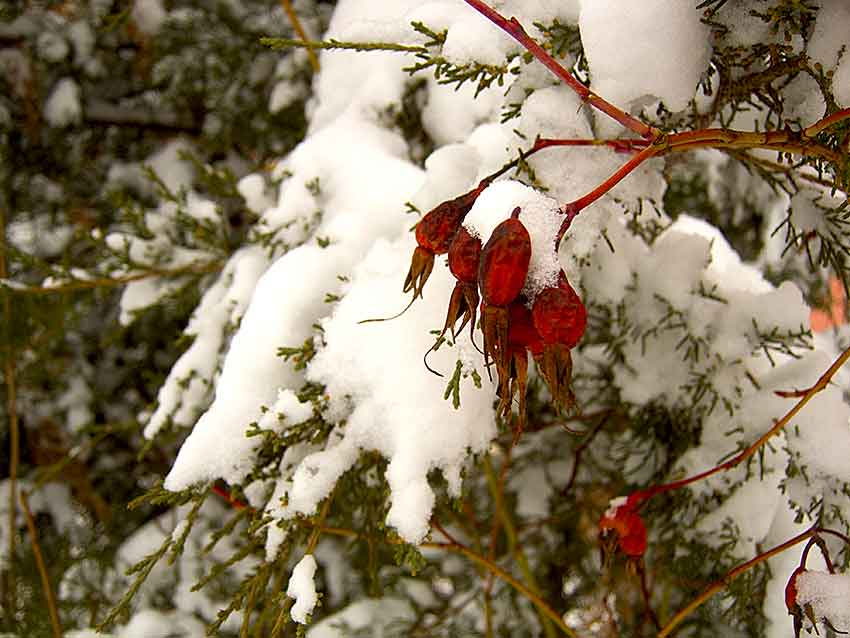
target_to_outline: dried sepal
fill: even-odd
[[[465,283],[458,281],[455,286],[451,295],[445,324],[439,336],[443,337],[448,330],[454,340],[466,325],[470,324],[470,339],[472,339],[475,326],[479,301],[479,295],[477,285]],[[456,325],[460,319],[460,326]]]
[[[500,393],[507,390],[507,380],[509,375],[510,353],[508,338],[509,334],[509,312],[507,307],[489,305],[485,302],[481,304],[481,325],[483,334],[485,365],[489,370],[490,364],[495,364],[499,383],[499,389]]]
[[[572,361],[570,348],[557,344],[544,346],[541,352],[534,355],[536,365],[538,371],[546,383],[555,402],[563,411],[568,412],[576,407],[576,399],[572,389]]]
[[[422,297],[422,290],[430,275],[433,269],[435,256],[434,253],[418,245],[413,254],[410,268],[404,283],[403,292],[413,291],[413,298]]]

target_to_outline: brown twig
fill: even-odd
[[[618,122],[628,129],[646,139],[651,140],[658,138],[661,134],[659,130],[649,126],[638,119],[626,113],[591,91],[577,80],[570,71],[566,69],[559,63],[534,40],[530,37],[516,18],[507,19],[480,0],[464,0],[468,4],[512,37],[559,78],[578,94],[582,101],[589,104]]]
[[[565,486],[561,491],[561,496],[566,496],[572,488],[577,477],[578,470],[582,455],[585,450],[590,444],[596,435],[608,421],[609,417],[613,414],[614,410],[607,410],[599,420],[584,437],[580,444],[575,448],[573,456],[574,460],[570,476]]]
[[[15,561],[17,502],[17,484],[20,448],[20,433],[17,410],[15,358],[9,332],[12,318],[12,312],[10,294],[6,291],[0,290],[2,298],[2,312],[4,327],[2,336],[5,341],[2,348],[4,381],[6,388],[6,410],[9,423],[9,469],[8,558],[4,584],[6,588],[4,600],[8,608],[8,615],[12,618],[16,603]],[[0,205],[0,279],[4,279],[8,276],[6,250],[6,230],[5,209]]]
[[[659,632],[657,638],[664,638],[670,635],[674,628],[716,593],[726,588],[731,581],[755,566],[811,537],[818,532],[818,528],[814,527],[806,531],[734,568],[718,580],[712,583],[673,617]]]
[[[307,36],[300,22],[300,21],[289,0],[280,0],[283,8],[287,15],[294,30],[299,38],[304,42],[308,42]],[[315,52],[308,43],[305,48],[312,68],[317,74],[320,70],[320,64]]]
[[[820,377],[814,385],[804,391],[798,402],[766,432],[756,441],[731,459],[710,469],[687,478],[661,485],[651,487],[633,494],[635,506],[642,504],[651,497],[658,494],[674,490],[704,479],[723,471],[730,470],[751,457],[775,435],[779,433],[802,409],[815,395],[827,387],[832,378],[837,372],[850,358],[850,347],[844,351]]]
[[[5,288],[13,293],[43,295],[117,286],[121,286],[141,280],[157,277],[166,278],[207,274],[220,271],[223,265],[219,260],[205,263],[195,263],[174,269],[151,268],[140,272],[118,277],[104,277],[88,279],[75,279],[63,284],[52,286],[20,286],[4,284],[5,276],[0,276],[0,290]]]
[[[506,582],[532,602],[538,610],[557,626],[563,633],[572,638],[576,638],[576,634],[564,621],[561,615],[550,606],[534,591],[490,560],[465,546],[451,543],[440,543],[427,542],[420,545],[424,548],[433,548],[460,554],[468,558],[473,562],[484,567],[500,579]]]
[[[850,118],[850,108],[846,108],[835,112],[815,123],[803,130],[803,136],[811,139],[829,127],[839,122]]]
[[[54,637],[57,638],[62,638],[62,629],[59,619],[56,601],[51,585],[48,572],[43,557],[38,539],[38,535],[34,519],[30,509],[26,493],[22,490],[20,493],[20,502],[24,513],[36,564],[42,583],[42,587],[46,602]]]

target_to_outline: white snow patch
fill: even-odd
[[[83,115],[79,86],[73,79],[65,77],[59,80],[54,86],[46,101],[43,112],[45,119],[52,127],[63,127],[80,123]]]
[[[314,578],[317,567],[316,560],[312,554],[305,554],[292,571],[287,588],[287,596],[296,600],[290,609],[290,614],[295,623],[306,624],[318,601],[318,597],[315,585]]]

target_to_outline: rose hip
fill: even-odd
[[[587,322],[587,314],[586,309],[580,298],[568,282],[562,270],[557,286],[544,289],[537,296],[533,304],[532,313],[535,327],[547,345],[559,344],[571,349],[577,345],[585,330]]]
[[[618,550],[631,559],[638,559],[643,556],[647,546],[647,531],[644,523],[637,511],[637,506],[629,498],[627,502],[605,512],[599,524],[599,534],[603,547],[603,551],[608,557]]]
[[[477,283],[479,265],[482,249],[481,240],[473,235],[462,225],[454,237],[448,251],[448,261],[449,269],[458,281],[470,284]]]
[[[494,230],[490,238],[482,249],[478,275],[482,297],[487,305],[500,307],[507,306],[517,297],[524,286],[531,258],[531,240],[528,232],[520,220],[513,217],[499,224]],[[519,212],[516,208],[514,215]]]
[[[424,286],[433,269],[435,255],[447,253],[453,239],[466,215],[472,207],[483,186],[479,187],[456,198],[443,202],[427,213],[416,226],[415,234],[418,245],[414,252],[410,268],[404,283],[403,292],[413,291],[413,298],[421,297]]]

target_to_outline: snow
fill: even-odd
[[[401,619],[413,619],[414,612],[409,603],[403,600],[396,598],[385,597],[376,599],[366,599],[355,602],[347,606],[340,611],[324,619],[307,630],[307,638],[345,638],[351,635],[347,629],[356,630],[368,629],[374,636],[384,636],[389,634],[389,625]]]
[[[464,221],[464,227],[485,244],[496,226],[511,215],[514,208],[520,207],[519,219],[531,236],[532,250],[528,276],[523,292],[531,304],[539,292],[547,287],[556,285],[561,265],[554,247],[556,235],[564,218],[558,210],[558,202],[519,182],[504,180],[493,183],[481,193]]]
[[[60,35],[51,31],[45,31],[39,35],[37,42],[37,49],[40,57],[45,60],[52,63],[56,63],[60,62],[68,55],[70,48],[67,41]]]
[[[163,23],[168,18],[168,13],[165,9],[161,0],[134,0],[131,15],[135,25],[141,33],[149,36],[153,35],[159,30]]]
[[[58,256],[68,245],[74,233],[69,226],[55,223],[46,215],[30,216],[21,210],[15,219],[8,225],[7,230],[8,239],[17,249],[30,254],[47,258]]]
[[[82,108],[79,85],[71,78],[63,78],[56,83],[45,102],[43,114],[46,120],[52,127],[63,127],[80,123],[82,119]]]
[[[665,0],[644,0],[638,4],[620,2],[616,0],[596,0],[582,3],[579,25],[592,79],[592,90],[615,104],[634,104],[649,97],[660,98],[671,111],[683,110],[693,96],[701,74],[707,70],[710,52],[708,37],[708,27],[700,22],[701,13],[690,3]]]
[[[814,28],[807,51],[812,63],[822,65],[824,71],[829,71],[834,69],[839,59],[846,61],[850,47],[850,32],[847,27],[850,22],[850,7],[842,0],[820,0],[820,9],[817,15]],[[835,86],[839,86],[836,82]]]
[[[827,618],[835,629],[843,631],[850,629],[850,575],[842,574],[834,574],[813,570],[807,570],[799,575],[796,580],[798,594],[797,601],[801,606],[811,605],[814,617],[820,619]]]
[[[309,616],[313,611],[318,601],[318,597],[315,587],[314,577],[317,567],[316,560],[312,554],[306,554],[292,570],[287,589],[287,595],[295,601],[290,610],[290,615],[295,622],[302,624],[307,624]]]
[[[271,238],[270,246],[247,246],[232,254],[206,290],[184,333],[194,340],[170,372],[144,434],[151,439],[168,424],[192,428],[164,484],[175,491],[219,479],[238,485],[251,475],[261,437],[245,436],[251,425],[279,433],[314,418],[329,426],[329,436],[288,446],[273,478],[250,485],[250,503],[272,519],[265,541],[266,560],[275,560],[288,536],[289,520],[312,515],[364,452],[376,452],[388,460],[389,509],[385,523],[414,545],[427,540],[436,496],[430,477],[441,472],[451,496],[458,496],[472,455],[488,451],[496,431],[493,409],[494,388],[483,373],[481,389],[463,379],[460,410],[441,399],[447,379],[430,374],[421,362],[442,325],[453,280],[439,257],[423,295],[402,316],[386,322],[361,322],[394,315],[410,301],[400,288],[415,244],[407,201],[424,211],[469,189],[532,143],[535,135],[584,139],[611,130],[535,63],[517,66],[518,75],[473,99],[475,87],[449,88],[428,77],[422,89],[423,124],[436,147],[419,168],[406,142],[381,114],[400,100],[409,82],[402,55],[323,51],[305,140],[276,166],[270,180],[258,172],[241,178],[236,188],[260,219],[253,231]],[[532,238],[532,259],[525,293],[530,300],[564,269],[592,311],[611,311],[609,329],[621,357],[608,382],[629,410],[654,402],[671,410],[694,410],[702,417],[702,439],[676,461],[676,475],[699,473],[763,433],[793,405],[774,391],[808,386],[830,365],[831,351],[764,355],[761,335],[774,331],[793,333],[808,326],[808,308],[796,284],[771,285],[754,265],[744,263],[721,232],[706,222],[681,214],[674,223],[661,211],[652,220],[665,229],[651,241],[634,232],[623,213],[641,199],[662,204],[665,186],[661,161],[648,162],[577,217],[557,254],[552,243],[563,218],[557,207],[587,193],[628,159],[610,148],[547,148],[529,161],[547,192],[535,189],[507,174],[482,191],[463,224],[484,242],[516,206]],[[578,2],[504,2],[502,9],[529,21],[579,20],[594,91],[633,110],[660,99],[673,111],[686,108],[709,61],[709,33],[692,4],[653,0],[636,5],[605,0]],[[709,541],[731,521],[740,534],[734,552],[744,560],[769,540],[787,540],[796,505],[830,497],[829,485],[849,480],[850,411],[838,386],[823,391],[759,459],[764,476],[738,469],[691,486],[695,498],[715,499],[712,512],[695,521],[689,533]],[[412,17],[448,32],[444,55],[456,61],[500,63],[517,45],[461,3],[414,1],[382,3],[348,0],[337,5],[327,38],[420,41],[407,24]],[[174,192],[185,189],[189,214],[201,221],[216,222],[215,206],[191,188],[192,170],[177,154],[187,143],[175,142],[149,161]],[[404,604],[390,598],[356,602],[307,631],[312,638],[342,635],[331,621],[345,620],[355,628],[410,614]],[[106,242],[142,263],[188,264],[209,256],[116,232]],[[314,556],[308,553],[295,568],[289,583],[293,619],[304,624],[317,603]],[[545,479],[543,468],[530,467],[510,477],[521,515],[546,517],[548,491],[534,487]],[[483,372],[483,361],[465,334],[430,355],[428,364],[447,375],[460,360],[465,372]],[[827,195],[809,187],[793,197],[794,222],[801,230],[822,229],[823,217],[814,202]],[[155,280],[128,287],[122,305],[124,319],[161,296],[170,284]],[[810,87],[802,80],[785,88],[790,109],[805,121],[818,117],[819,103],[809,98]],[[573,353],[578,378],[609,356],[596,334]],[[764,608],[777,628],[783,575],[793,566],[780,560]],[[302,370],[276,354],[279,347],[299,347],[308,341],[317,352]],[[164,233],[173,227],[174,207],[162,206],[147,213],[148,225]],[[517,121],[499,122],[502,110],[528,92]],[[786,476],[790,462],[805,468],[812,484],[796,485]],[[300,401],[298,392],[308,383],[322,388],[320,401]],[[112,179],[133,183],[138,165],[116,168]],[[719,159],[704,157],[709,180],[720,181]],[[761,38],[761,22],[747,19],[744,40]],[[828,58],[826,50],[816,55],[848,74],[850,61]],[[704,379],[711,392],[695,399],[694,379]],[[845,37],[819,21],[829,43]],[[153,615],[146,619],[153,636],[165,617]],[[274,93],[271,108],[293,97]],[[637,452],[623,467],[641,468]],[[688,336],[700,347],[687,358]],[[788,206],[779,196],[765,207]],[[730,5],[720,17],[737,16]],[[267,183],[280,179],[275,193]]]
[[[244,199],[249,210],[259,214],[272,207],[274,202],[267,192],[264,178],[261,174],[252,173],[241,178],[237,183],[237,190]]]

